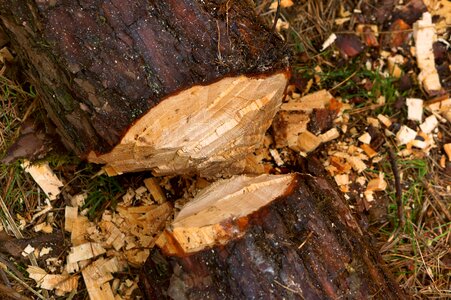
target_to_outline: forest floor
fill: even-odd
[[[284,103],[267,135],[265,145],[254,153],[254,162],[263,172],[282,173],[298,170],[306,159],[317,159],[337,184],[362,227],[369,232],[388,266],[403,289],[417,299],[451,299],[451,101],[449,97],[451,86],[450,22],[451,6],[449,1],[342,0],[302,1],[281,0],[281,11],[277,13],[277,1],[261,0],[256,3],[257,11],[271,27],[277,14],[280,18],[275,27],[293,51],[292,77]],[[13,299],[61,297],[65,299],[87,299],[88,293],[78,272],[70,276],[62,271],[67,269],[66,256],[76,251],[71,245],[75,230],[83,230],[100,244],[112,236],[112,228],[105,228],[105,221],[119,231],[128,246],[128,250],[100,249],[100,253],[123,258],[129,265],[126,271],[118,272],[108,280],[116,294],[126,298],[138,293],[137,271],[148,257],[158,232],[165,225],[162,221],[148,233],[138,233],[120,225],[125,219],[137,226],[145,226],[130,212],[132,207],[151,207],[153,223],[171,214],[160,209],[166,201],[175,202],[175,208],[212,182],[208,179],[178,176],[155,178],[148,172],[110,177],[102,173],[101,166],[86,163],[44,140],[50,128],[33,87],[24,78],[17,60],[6,39],[0,33],[0,156],[3,160],[0,169],[0,297],[7,296]],[[24,165],[25,159],[13,160],[16,156],[34,158],[48,166],[49,179],[61,180],[60,195],[48,198]],[[419,63],[419,50],[430,41],[418,38],[426,29],[435,31],[436,39],[430,40],[433,58],[432,71]],[[309,110],[292,108],[298,103],[307,103],[312,95],[317,100]],[[423,81],[422,72],[438,78],[438,86]],[[308,143],[300,145],[289,140],[293,136],[303,135]],[[62,280],[67,284],[66,288],[54,285]],[[16,139],[30,134],[11,148]],[[427,11],[431,15],[432,24],[427,24]],[[35,284],[46,275],[46,283]],[[78,291],[72,291],[78,282]]]

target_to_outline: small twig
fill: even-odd
[[[390,162],[394,176],[396,193],[397,212],[398,216],[399,222],[398,228],[403,228],[405,225],[405,221],[403,205],[402,198],[402,189],[400,176],[398,167],[395,153],[391,147],[389,147],[388,150]]]
[[[398,226],[394,233],[389,238],[386,245],[380,251],[383,252],[391,247],[398,240],[400,232],[405,225],[405,221],[403,204],[402,199],[402,189],[400,176],[396,158],[396,156],[392,148],[389,146],[387,150],[389,155],[389,159],[394,177],[395,182],[396,196],[397,212],[398,220]]]
[[[310,238],[313,233],[313,231],[311,231],[307,236],[303,242],[298,246],[298,249],[301,249],[306,243]]]
[[[18,282],[28,290],[38,297],[39,299],[46,300],[46,297],[43,296],[32,288],[24,281],[22,280],[13,273],[8,270],[5,270],[6,273]]]
[[[274,280],[274,282],[283,288],[293,293],[299,295],[303,300],[304,298],[302,294],[301,291],[298,291],[291,288],[283,284],[276,280]]]
[[[0,283],[0,294],[8,298],[18,300],[31,300],[31,298],[27,297],[24,296],[19,293],[13,289],[7,286]],[[4,299],[3,297],[2,299]]]

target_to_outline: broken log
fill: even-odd
[[[233,168],[225,168],[242,158],[262,142],[264,133],[269,126],[281,101],[289,74],[287,70],[287,48],[276,34],[264,27],[256,15],[251,1],[200,0],[136,1],[103,0],[85,1],[55,0],[51,1],[24,1],[0,0],[0,24],[8,35],[12,45],[24,62],[29,77],[42,97],[42,101],[50,117],[56,125],[65,145],[80,156],[92,162],[105,164],[109,175],[152,169],[159,174],[189,173],[216,174],[220,168],[234,173]]]
[[[359,226],[336,188],[323,178],[309,175],[288,174],[282,175],[238,176],[215,183],[201,192],[181,210],[172,223],[158,239],[157,244],[161,249],[161,253],[154,253],[140,279],[148,299],[370,299],[403,299],[405,296],[384,265],[378,251],[369,241],[369,236]],[[167,270],[163,276],[161,270]]]

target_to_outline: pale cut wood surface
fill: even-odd
[[[256,177],[248,176],[240,176],[216,182],[204,190],[191,201],[182,209],[173,222],[170,229],[163,234],[156,242],[159,247],[169,254],[183,253],[185,254],[197,252],[209,247],[226,244],[231,240],[242,236],[245,232],[247,217],[286,193],[294,179],[295,174],[281,175],[271,175],[265,174]]]
[[[288,77],[285,73],[279,73],[266,77],[252,77],[242,76],[225,78],[208,86],[194,86],[164,100],[133,124],[119,144],[109,153],[98,156],[92,151],[88,158],[92,162],[106,164],[105,169],[110,176],[126,172],[147,170],[152,169],[158,175],[178,173],[199,173],[205,176],[214,176],[222,172],[231,174],[239,172],[239,167],[229,168],[233,164],[251,152],[262,143],[264,135],[281,103]]]

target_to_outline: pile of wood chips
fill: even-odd
[[[80,211],[87,196],[86,194],[75,195],[72,199],[72,206],[66,206],[64,229],[71,234],[71,246],[66,259],[53,257],[46,260],[50,273],[36,266],[29,266],[27,270],[31,278],[35,280],[38,287],[48,290],[55,290],[56,295],[60,296],[77,291],[78,283],[81,274],[91,299],[131,299],[132,291],[137,288],[138,279],[121,276],[115,276],[131,267],[138,268],[144,264],[154,244],[158,234],[165,227],[167,218],[173,211],[155,177],[144,180],[144,185],[135,190],[129,189],[114,210],[106,210],[98,222],[90,222],[86,216],[87,211]],[[38,257],[44,249],[25,249],[25,251],[35,251]],[[62,268],[63,272],[58,273]]]

